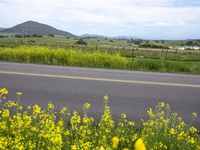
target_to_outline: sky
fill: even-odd
[[[148,39],[200,39],[200,0],[0,0],[0,27],[11,27],[20,23],[31,20],[51,25],[56,28],[70,32],[76,35],[87,34],[96,34],[110,36],[131,36]]]

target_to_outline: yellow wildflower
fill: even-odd
[[[35,131],[33,132],[37,131],[37,128],[36,127],[31,127],[31,131]]]
[[[182,139],[185,138],[186,135],[184,131],[181,131],[178,136],[178,139]]]
[[[6,88],[2,88],[1,90],[0,88],[0,94],[4,95],[8,94],[8,90]]]
[[[72,128],[72,130],[78,130],[78,125],[80,124],[81,120],[80,115],[79,117],[78,112],[74,111],[76,112],[73,112],[73,116],[72,116],[70,121]]]
[[[136,150],[146,150],[145,144],[144,143],[142,139],[143,138],[139,138],[135,143],[134,147],[135,149]]]
[[[89,103],[85,103],[84,106],[85,109],[89,109],[91,105]]]
[[[151,118],[153,115],[154,115],[151,107],[147,112]]]
[[[173,135],[175,134],[175,132],[174,128],[171,128],[170,130],[170,134]]]
[[[16,95],[20,95],[18,96],[22,95],[22,92],[16,92]]]
[[[39,114],[41,110],[41,109],[37,104],[33,106],[33,113],[35,114]]]
[[[87,142],[82,144],[81,145],[81,149],[86,150],[90,150],[91,148],[91,142]]]
[[[19,110],[22,110],[23,108],[23,106],[19,106]]]
[[[100,150],[104,150],[106,149],[102,146],[101,145]]]
[[[0,131],[6,130],[7,128],[7,123],[5,122],[0,122]]]
[[[190,141],[191,144],[195,144],[195,142],[196,142],[194,138],[191,138]]]
[[[55,106],[53,105],[55,104],[49,103],[48,104],[48,109],[54,109]]]
[[[68,130],[67,129],[64,133],[65,136],[69,136],[70,135],[70,131]]]
[[[73,150],[78,150],[78,147],[76,145],[72,145],[71,148]]]
[[[194,134],[195,132],[196,134],[197,130],[195,127],[190,127],[189,129],[190,133]]]
[[[117,148],[119,143],[119,138],[116,136],[112,138],[112,146],[113,148]]]
[[[195,112],[193,112],[192,115],[193,118],[196,118],[197,117],[197,113]]]
[[[63,107],[59,113],[64,115],[66,113],[67,109],[66,107]]]
[[[134,126],[135,124],[135,122],[131,121],[130,121],[127,123],[131,126]]]
[[[17,104],[12,101],[9,101],[5,103],[5,107],[6,106],[9,108],[16,106]]]
[[[122,115],[121,113],[121,118],[124,119],[128,118],[127,117],[125,113],[123,113]]]
[[[104,102],[106,103],[108,101],[109,97],[110,96],[106,95],[104,97]]]
[[[10,116],[10,111],[8,109],[4,109],[3,114],[2,112],[2,117],[6,118]]]
[[[4,137],[0,137],[0,149],[3,149],[1,150],[6,149],[7,149],[8,143],[6,138]]]
[[[163,102],[162,101],[160,105],[162,106],[160,107],[165,107],[165,103]]]

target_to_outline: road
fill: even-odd
[[[192,112],[196,112],[200,114],[200,76],[196,75],[175,74],[165,73],[159,73],[135,71],[123,71],[117,70],[97,69],[87,68],[71,67],[51,66],[45,65],[23,64],[16,63],[0,62],[0,88],[8,88],[10,92],[9,97],[11,100],[16,98],[15,92],[19,91],[23,92],[21,103],[24,105],[32,105],[36,103],[44,107],[45,107],[48,102],[52,102],[56,104],[56,110],[63,106],[67,106],[71,111],[76,110],[82,113],[82,107],[85,102],[91,103],[92,107],[89,113],[98,119],[103,111],[103,96],[108,94],[110,98],[109,103],[114,120],[115,119],[119,118],[121,113],[126,113],[129,119],[133,119],[137,121],[141,118],[146,118],[146,111],[151,107],[153,108],[157,103],[163,101],[171,105],[172,111],[178,112],[182,118],[188,122],[191,122],[191,116]],[[197,119],[194,123],[200,128],[200,119]]]

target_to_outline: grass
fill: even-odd
[[[126,58],[122,57],[120,54],[116,54],[112,55],[105,52],[101,53],[97,51],[93,52],[85,52],[78,50],[74,50],[70,49],[66,50],[61,48],[56,48],[38,47],[22,46],[24,47],[12,48],[1,48],[0,51],[0,60],[9,61],[21,62],[34,63],[42,64],[55,65],[79,66],[83,67],[87,67],[108,68],[118,68],[122,69],[126,68],[128,62]]]
[[[125,40],[112,39],[111,43],[110,41],[111,39],[107,38],[94,38],[84,39],[84,40],[87,44],[86,46],[82,45],[77,45],[76,43],[78,39],[71,38],[57,37],[42,37],[44,38],[39,37],[35,38],[36,37],[17,38],[11,37],[13,38],[0,38],[0,47],[16,47],[24,45],[31,46],[29,45],[36,46],[44,46],[56,48],[77,49],[87,51],[94,51],[96,50],[105,52],[106,51],[109,53],[120,53],[124,56],[131,57],[134,55],[134,57],[138,57],[142,56],[148,58],[155,58],[171,60],[199,60],[200,62],[200,51],[196,50],[188,50],[180,51],[172,49],[170,50],[153,49],[145,48],[138,48],[138,45],[136,45]],[[166,41],[163,43],[160,42],[158,43],[153,40],[149,40],[149,44],[156,44],[166,46],[173,46],[184,45],[186,41]],[[143,44],[145,43],[144,41]]]
[[[149,118],[141,121],[143,122],[139,124],[131,120],[128,120],[126,114],[122,114],[118,121],[113,120],[108,103],[109,97],[104,95],[104,111],[99,121],[94,122],[95,118],[91,117],[88,113],[91,106],[89,103],[85,103],[83,107],[84,115],[81,117],[77,111],[69,112],[67,107],[63,107],[59,111],[55,111],[55,106],[49,102],[47,108],[43,109],[36,104],[33,106],[22,106],[20,103],[21,92],[16,92],[17,98],[15,101],[9,99],[9,102],[6,98],[8,93],[7,89],[0,89],[1,108],[0,109],[0,149],[38,149],[53,149],[60,150],[58,149],[66,150],[70,149],[75,150],[128,150],[126,149],[135,150],[176,150],[200,150],[200,139],[198,129],[190,124],[186,124],[177,114],[172,112],[169,105],[162,102],[157,105],[154,109],[149,109],[147,113]],[[195,112],[191,114],[193,122],[198,117]]]
[[[132,63],[128,63],[131,65],[130,68],[131,69],[136,70],[147,71],[164,72],[171,72],[176,73],[174,72],[181,73],[187,73],[200,74],[200,62],[198,61],[176,61],[166,60],[142,58],[136,58]]]
[[[182,61],[174,60],[170,60],[154,58],[153,60],[152,58],[137,56],[139,57],[125,57],[118,53],[112,54],[107,52],[93,51],[83,51],[74,49],[52,48],[37,46],[19,46],[21,47],[9,48],[0,48],[0,60],[5,61],[22,62],[27,63],[46,64],[51,65],[74,66],[86,67],[101,68],[116,69],[137,70],[149,71],[166,72],[174,72],[187,73],[200,74],[200,61],[196,60],[180,60]]]

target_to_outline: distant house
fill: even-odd
[[[200,50],[200,47],[196,46],[194,46],[193,49],[196,50]]]
[[[180,46],[176,47],[176,49],[181,50],[185,50],[185,46]]]
[[[196,46],[177,46],[176,49],[181,50],[200,50],[200,47]]]

